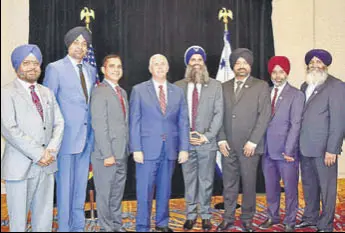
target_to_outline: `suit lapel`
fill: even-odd
[[[236,99],[236,96],[235,99],[236,100],[235,103],[237,104],[247,90],[248,89],[251,87],[252,83],[252,81],[253,81],[251,76],[249,76],[245,83],[243,85]]]
[[[84,97],[83,99],[85,102],[85,96],[83,91],[79,74],[76,72],[75,68],[72,63],[72,62],[67,55],[64,59],[64,62],[66,66],[67,67],[65,72],[69,75],[66,76],[71,77],[69,76],[73,76],[76,78],[70,78],[66,81],[70,82],[77,88],[80,95]],[[74,74],[76,75],[71,75]]]
[[[167,105],[166,112],[165,116],[166,115],[171,111],[172,107],[174,104],[173,102],[175,98],[171,98],[174,96],[174,92],[172,87],[172,83],[171,85],[167,80]]]
[[[272,118],[274,117],[276,112],[278,111],[279,107],[284,99],[285,99],[290,89],[290,86],[287,82],[284,88],[278,97],[278,99],[277,100],[274,108],[275,108],[273,115],[272,113]]]
[[[230,80],[227,84],[226,89],[224,89],[224,91],[226,98],[227,99],[231,101],[231,103],[232,107],[235,103],[234,85],[234,80],[235,80],[234,78]]]
[[[107,86],[108,89],[109,87],[110,92],[117,104],[119,109],[122,111],[122,107],[121,102],[118,95],[117,95],[116,91],[112,85],[107,81],[105,81],[105,80],[101,83]],[[125,106],[126,114],[125,119],[127,123],[128,120],[128,107],[127,98],[125,94],[125,92],[120,86],[121,93]]]
[[[317,95],[326,87],[328,81],[328,77],[327,80],[322,84],[316,87],[312,94],[309,98],[307,102],[306,101],[305,110],[306,110],[309,104],[314,98]],[[306,86],[306,90],[307,88],[309,86]],[[305,89],[304,93],[306,91]]]
[[[153,80],[150,80],[147,85],[148,90],[150,94],[151,98],[157,109],[158,110],[161,112],[160,104],[157,96],[156,91],[154,87]]]
[[[209,90],[209,85],[208,83],[206,84],[202,84],[201,90],[200,97],[198,105],[198,109],[197,111],[199,114],[200,110],[200,109],[203,104],[207,99],[209,92],[208,94]]]
[[[48,115],[47,112],[48,114],[48,109],[47,109],[49,104],[51,104],[48,101],[49,99],[46,92],[40,85],[37,85],[37,88],[39,93],[41,97],[41,102],[43,110],[44,121],[46,121]]]

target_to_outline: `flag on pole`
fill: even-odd
[[[91,43],[88,48],[88,50],[86,56],[84,56],[83,61],[89,63],[89,64],[97,69],[97,66],[95,56],[94,49]],[[96,85],[99,85],[100,83],[100,81],[99,76],[97,71],[96,74]]]
[[[223,35],[224,45],[220,60],[218,71],[215,79],[223,83],[233,78],[234,78],[234,73],[231,68],[229,59],[232,51],[231,49],[230,40],[230,35],[229,31],[224,31],[224,37]],[[221,153],[218,150],[216,160],[217,167],[216,165],[216,171],[219,176],[222,177]]]

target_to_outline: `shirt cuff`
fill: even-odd
[[[254,143],[250,141],[246,142],[251,146],[255,148],[257,147],[257,144]]]
[[[204,137],[205,143],[205,144],[208,143],[210,143],[208,139],[205,135],[202,135],[203,139]]]
[[[218,142],[218,146],[220,146],[222,144],[228,142],[225,140],[220,141]]]

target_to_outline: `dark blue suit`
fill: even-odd
[[[156,187],[156,226],[163,227],[168,226],[169,216],[169,202],[171,191],[171,180],[175,166],[176,161],[179,151],[189,151],[189,130],[188,109],[182,89],[172,84],[167,83],[167,106],[165,115],[162,114],[158,98],[155,90],[153,81],[149,80],[133,87],[130,100],[130,152],[142,151],[144,155],[144,164],[136,164],[137,194],[137,209],[136,230],[139,232],[148,232],[150,229],[150,221],[152,202],[154,191],[154,187]]]

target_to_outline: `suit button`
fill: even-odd
[[[88,111],[88,108],[84,109],[87,111]]]
[[[47,145],[43,144],[42,143],[42,147],[45,147]]]
[[[44,130],[46,130],[46,127],[43,127]]]
[[[88,123],[84,123],[85,127],[87,124]]]
[[[236,115],[232,115],[233,120],[235,117],[236,119]]]

